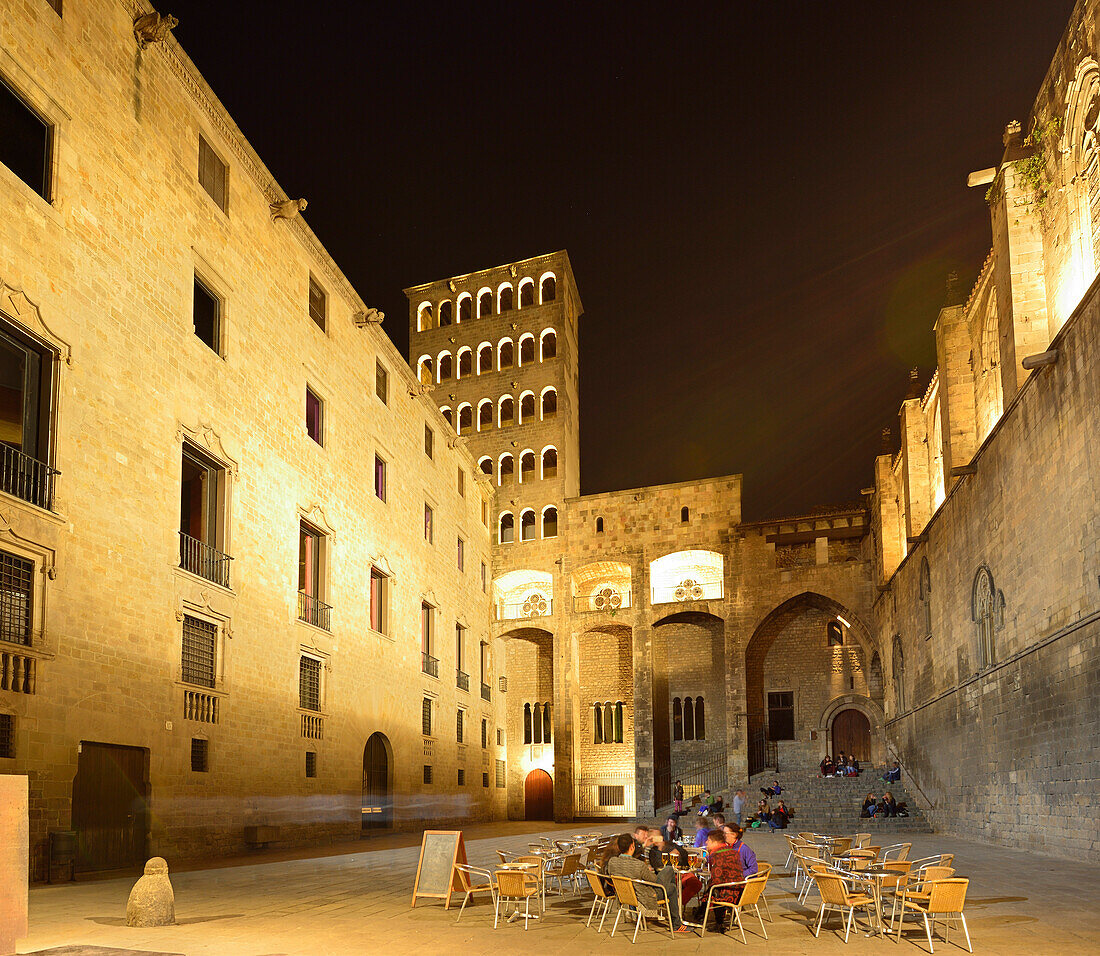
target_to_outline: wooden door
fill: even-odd
[[[114,869],[142,865],[146,859],[148,830],[148,749],[82,741],[78,762],[78,769],[73,784],[72,827],[77,833],[77,869],[83,871]]]
[[[391,772],[387,739],[383,734],[376,732],[368,740],[364,750],[363,763],[362,828],[366,830],[389,828],[392,824],[392,815]]]
[[[553,820],[553,781],[549,774],[543,770],[537,769],[530,772],[525,781],[525,820]]]
[[[855,709],[844,709],[834,717],[832,730],[833,744],[833,755],[842,752],[846,755],[853,754],[861,762],[870,761],[870,726],[867,717],[861,712]]]

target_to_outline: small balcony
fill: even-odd
[[[180,568],[228,589],[230,564],[233,559],[215,548],[185,533],[180,532]]]
[[[468,692],[469,690],[469,675],[460,669],[456,669],[456,685],[458,689]]]
[[[439,675],[439,660],[435,658],[425,651],[422,651],[422,672],[434,678],[438,679]]]
[[[614,614],[620,610],[629,609],[632,605],[631,589],[627,587],[623,588],[609,586],[602,588],[593,594],[573,596],[573,608],[575,612],[601,612]]]
[[[483,682],[481,685],[481,698],[486,701],[491,701],[491,696],[490,685]]]
[[[46,510],[52,510],[54,481],[59,472],[48,465],[5,444],[0,444],[0,490]]]
[[[504,603],[495,605],[495,617],[497,621],[520,620],[527,618],[547,617],[553,615],[553,603],[551,599],[541,595],[533,595],[521,603]]]
[[[719,581],[700,581],[687,579],[674,586],[652,588],[651,604],[657,604],[713,600],[721,600],[724,595],[723,583]]]
[[[300,620],[325,630],[331,630],[331,615],[332,607],[326,604],[314,596],[302,591],[298,591],[298,616]]]

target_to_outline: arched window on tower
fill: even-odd
[[[460,350],[458,354],[458,379],[472,375],[473,365],[473,350],[467,347]]]
[[[499,543],[514,543],[514,518],[511,513],[505,512],[500,515],[499,524]]]
[[[556,390],[552,387],[548,387],[542,392],[541,399],[541,414],[543,420],[556,416],[557,410],[557,395]]]
[[[601,705],[598,702],[593,704],[592,708],[593,716],[593,742],[598,745],[603,743],[603,714]]]
[[[493,346],[489,343],[484,343],[478,347],[478,353],[477,374],[480,375],[494,371],[493,358]]]
[[[554,301],[556,296],[556,280],[553,275],[547,274],[541,279],[540,298],[540,302],[545,303]]]
[[[502,485],[513,480],[514,476],[514,459],[511,453],[506,453],[500,457],[499,470],[499,484]]]
[[[493,300],[493,295],[490,289],[482,289],[478,295],[478,317],[487,317],[493,314],[492,304]]]
[[[681,515],[680,517],[681,523],[688,523],[690,515],[689,508],[685,506],[681,508]]]
[[[843,629],[838,621],[832,620],[827,623],[827,646],[831,647],[842,646],[844,643],[844,634]]]
[[[548,506],[543,510],[542,517],[542,536],[544,539],[557,537],[558,531],[558,518],[556,506]]]
[[[520,456],[520,470],[519,479],[521,483],[533,481],[535,477],[535,455],[533,451],[529,449],[523,451]]]
[[[893,678],[895,697],[895,716],[904,712],[906,708],[905,679],[904,670],[904,658],[900,635],[896,635],[893,642],[892,655]]]
[[[597,534],[604,534],[604,520],[602,516],[596,518],[595,525],[595,530]]]
[[[922,557],[919,576],[919,598],[921,603],[923,628],[926,639],[932,637],[932,622],[930,596],[931,592],[930,573],[930,568],[927,558]]]
[[[551,329],[543,332],[541,336],[541,360],[544,361],[556,357],[556,332]]]
[[[624,738],[624,704],[618,701],[615,706],[615,733],[614,738],[616,743],[622,743]]]
[[[605,742],[610,743],[614,741],[614,712],[611,702],[604,702],[604,732]]]
[[[541,478],[545,480],[557,477],[557,451],[554,447],[550,446],[543,450],[542,454],[541,471]]]
[[[479,467],[482,473],[491,476],[494,474],[494,466],[492,457],[484,456],[479,461]]]
[[[453,360],[450,352],[445,351],[440,354],[438,362],[439,374],[439,382],[449,380],[453,375]]]
[[[519,341],[519,365],[521,366],[535,362],[535,340],[533,334],[524,334]]]
[[[511,339],[504,339],[499,343],[498,350],[498,368],[501,369],[513,367],[514,363],[514,345]]]
[[[451,325],[453,320],[453,306],[451,300],[444,300],[439,307],[439,326],[442,327]]]
[[[500,428],[511,427],[514,423],[514,399],[510,396],[504,396],[499,401],[498,410],[498,424]]]
[[[417,373],[418,381],[424,385],[431,385],[435,384],[434,371],[434,363],[431,356],[422,356],[418,362],[418,369]]]
[[[541,705],[536,702],[532,707],[532,735],[531,742],[538,744],[542,742],[542,722]]]
[[[543,703],[543,743],[552,743],[552,723],[551,706],[550,702]]]
[[[484,399],[479,403],[478,410],[478,431],[490,430],[493,426],[494,414],[494,407],[491,399]]]
[[[434,315],[432,305],[425,302],[418,307],[417,318],[417,331],[425,331],[434,328]]]
[[[446,421],[454,427],[454,418],[453,413],[451,408],[445,406],[441,408],[441,412]]]
[[[531,509],[526,509],[521,514],[520,528],[522,541],[527,541],[534,540],[536,536],[536,519],[535,512]]]
[[[467,293],[463,293],[458,300],[458,319],[459,323],[470,321],[473,317],[473,298]]]
[[[683,710],[683,731],[685,740],[695,740],[694,708],[694,703],[693,698],[685,696]]]
[[[682,703],[680,697],[675,697],[673,700],[672,714],[673,740],[678,741],[683,740],[683,716]]]
[[[533,739],[533,729],[532,710],[530,704],[524,704],[524,744],[531,744]]]
[[[535,304],[534,297],[534,284],[533,280],[529,278],[525,278],[520,282],[519,289],[519,305],[521,309]]]
[[[498,292],[498,312],[502,313],[513,309],[513,289],[510,283],[505,283],[500,286]]]
[[[535,418],[535,397],[533,392],[528,391],[521,394],[520,398],[519,415],[519,423],[522,424],[529,422]]]
[[[695,740],[705,740],[705,724],[704,701],[701,696],[696,698],[695,705]]]
[[[470,432],[473,427],[473,410],[471,404],[465,403],[459,406],[458,413],[458,422],[457,433],[461,435]]]

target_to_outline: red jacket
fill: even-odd
[[[711,874],[712,885],[739,881],[744,878],[740,851],[734,846],[726,844],[713,852],[708,852],[708,861]],[[713,899],[725,902],[735,902],[740,898],[741,887],[718,889],[713,893]]]

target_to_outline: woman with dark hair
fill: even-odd
[[[835,765],[828,754],[826,754],[820,764],[820,771],[822,776],[830,776],[835,770]]]

